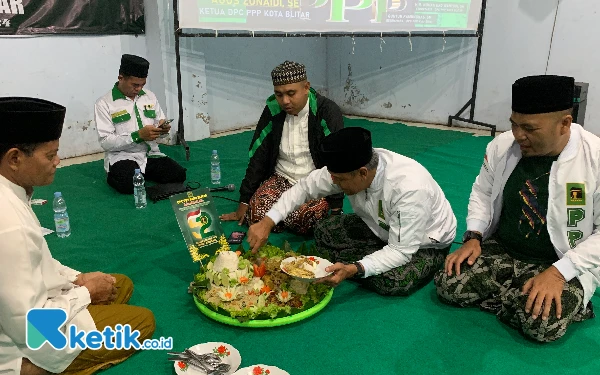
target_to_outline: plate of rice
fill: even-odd
[[[326,259],[315,256],[301,256],[289,257],[281,261],[281,270],[295,279],[306,281],[308,282],[315,281],[328,276],[332,274],[332,272],[327,272],[326,268],[334,264]]]

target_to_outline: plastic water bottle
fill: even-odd
[[[213,150],[212,152],[211,159],[211,183],[217,185],[221,183],[221,177],[220,162],[217,150]]]
[[[71,232],[70,224],[68,215],[66,202],[62,196],[61,192],[55,192],[54,195],[53,205],[55,226],[58,237],[63,238],[70,236]]]
[[[133,177],[135,207],[139,209],[147,207],[146,193],[145,186],[145,180],[142,174],[140,169],[135,169],[135,173]]]

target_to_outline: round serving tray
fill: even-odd
[[[310,317],[322,310],[330,301],[332,297],[334,289],[332,288],[326,296],[317,304],[308,309],[292,315],[273,319],[258,319],[241,322],[238,319],[227,316],[213,310],[205,305],[195,296],[194,297],[195,304],[203,314],[212,319],[221,323],[239,327],[256,328],[264,328],[280,326],[295,323]]]

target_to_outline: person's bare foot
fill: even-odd
[[[45,375],[49,374],[47,371],[37,366],[30,362],[27,358],[23,358],[22,363],[20,374],[21,375]]]

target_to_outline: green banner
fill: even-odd
[[[171,196],[170,201],[182,233],[193,261],[199,262],[221,251],[229,251],[230,248],[220,223],[209,189],[204,188],[194,190]]]
[[[302,32],[329,32],[333,31],[352,32],[386,32],[435,30],[439,31],[460,30],[477,30],[483,0],[180,0],[180,26],[184,28],[197,29],[269,31]]]

